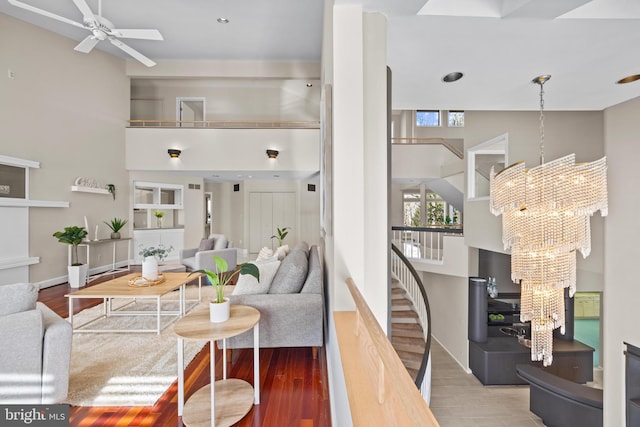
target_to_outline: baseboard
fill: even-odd
[[[63,275],[65,276],[61,276],[34,283],[39,289],[42,289],[61,284],[68,283],[68,275]],[[103,273],[111,270],[113,266],[111,263],[107,265],[91,268],[89,271],[89,276]],[[116,267],[118,268],[127,267],[127,261],[125,260],[116,263]]]
[[[454,361],[456,361],[463,370],[464,372],[468,374],[472,374],[472,373],[471,369],[467,368],[464,366],[462,364],[442,343],[432,334],[432,339],[436,341],[451,357]],[[467,352],[468,354],[468,349]]]

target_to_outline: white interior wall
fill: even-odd
[[[132,81],[131,100],[157,100],[161,105],[162,114],[154,119],[176,120],[176,97],[205,97],[205,120],[268,120],[272,121],[289,120],[319,120],[320,84],[306,87],[307,79],[291,80],[282,80],[264,79],[260,80],[216,79],[137,79]]]
[[[640,168],[636,167],[639,153],[638,138],[640,134],[640,123],[637,118],[640,111],[640,97],[607,109],[604,113],[605,145],[608,167],[609,214],[605,221],[606,232],[604,241],[605,261],[605,285],[603,295],[603,312],[601,318],[603,323],[604,395],[604,426],[625,426],[624,357],[623,341],[640,347],[640,335],[637,328],[640,317],[638,306],[640,299],[640,288],[637,284],[636,264],[640,258],[640,251],[636,242],[640,241],[640,227],[629,217],[640,210],[640,199],[630,190],[640,179]]]
[[[319,171],[319,129],[173,129],[127,128],[125,132],[126,138],[126,167],[130,170],[207,171],[300,171],[305,171],[310,175]],[[166,154],[169,148],[176,148],[183,151],[177,160],[171,158]],[[281,151],[277,159],[269,159],[266,155],[266,149],[275,149]]]
[[[67,247],[52,237],[52,233],[71,225],[83,226],[87,215],[92,239],[97,223],[100,238],[107,238],[110,232],[103,223],[115,217],[129,218],[128,174],[124,166],[124,128],[129,115],[129,80],[125,74],[125,61],[98,50],[85,54],[74,51],[75,41],[44,30],[0,13],[0,41],[19,40],[19,43],[2,43],[0,62],[5,77],[0,80],[0,92],[5,102],[0,103],[0,128],[2,132],[0,154],[41,162],[41,168],[30,173],[30,195],[32,199],[70,201],[70,208],[29,208],[29,256],[40,257],[40,263],[30,267],[30,281],[45,286],[66,281]],[[71,187],[78,176],[92,178],[102,182],[116,184],[116,200],[111,195],[71,192]],[[105,245],[92,250],[91,267],[111,264],[111,248]],[[7,78],[6,70],[13,70],[15,78]],[[125,228],[123,235],[130,236],[130,228]],[[118,260],[125,260],[125,252],[118,255]]]

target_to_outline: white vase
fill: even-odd
[[[142,265],[142,278],[149,280],[158,280],[158,264],[157,260],[155,256],[148,256],[144,258]]]
[[[230,302],[228,298],[224,298],[224,302],[220,303],[213,301],[210,302],[210,321],[213,323],[219,323],[224,322],[229,319],[230,315]]]
[[[84,287],[86,283],[88,268],[88,264],[81,264],[83,265],[68,266],[68,279],[70,287],[75,288]]]

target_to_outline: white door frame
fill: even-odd
[[[184,101],[200,101],[202,102],[203,112],[203,120],[205,120],[206,106],[206,98],[204,97],[176,97],[176,118],[177,122],[182,120],[181,115],[181,103]]]

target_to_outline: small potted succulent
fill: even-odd
[[[71,265],[68,266],[69,285],[73,288],[83,287],[86,283],[88,265],[80,263],[78,259],[78,245],[82,243],[87,234],[85,227],[72,226],[64,228],[64,231],[60,231],[53,233],[53,237],[57,238],[60,243],[68,244],[72,246],[71,257]]]
[[[214,288],[216,293],[215,298],[210,301],[210,322],[217,323],[223,322],[229,319],[230,311],[230,304],[229,299],[224,297],[224,291],[226,286],[236,274],[250,274],[259,281],[259,271],[257,266],[252,263],[246,263],[238,265],[235,269],[229,272],[227,261],[223,258],[213,255],[216,265],[216,272],[205,269],[193,271],[190,275],[198,273],[205,274]]]
[[[120,230],[127,224],[128,220],[124,219],[116,218],[114,218],[108,222],[103,222],[110,228],[112,232],[110,236],[111,239],[121,239]]]
[[[142,277],[147,280],[158,280],[158,262],[164,260],[173,249],[173,246],[167,248],[161,244],[157,246],[144,247],[144,245],[140,245],[140,249],[139,255],[143,256],[142,271]]]

